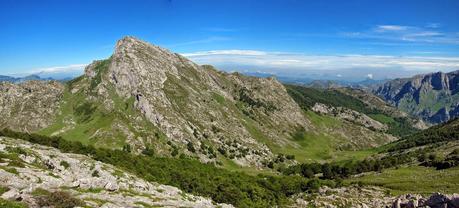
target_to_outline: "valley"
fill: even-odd
[[[329,203],[338,207],[390,206],[405,194],[421,194],[428,201],[431,193],[454,194],[459,190],[459,121],[455,116],[457,73],[420,75],[412,79],[399,79],[388,81],[373,89],[363,89],[346,87],[316,88],[279,82],[275,77],[260,78],[221,71],[209,65],[198,65],[181,55],[128,35],[117,42],[113,54],[106,59],[95,61],[86,67],[84,75],[66,82],[49,81],[1,82],[0,87],[0,171],[1,206],[38,207],[47,203],[58,208],[60,201],[49,196],[61,193],[78,206],[99,207],[322,207]],[[360,189],[368,191],[367,197],[355,193],[356,201],[342,201],[348,192],[353,193]],[[457,195],[448,196],[448,203],[456,203]],[[385,198],[374,204],[372,198]],[[337,200],[328,201],[332,195]]]

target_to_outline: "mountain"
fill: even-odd
[[[1,110],[0,127],[52,136],[59,136],[69,140],[97,146],[118,149],[128,148],[135,152],[153,152],[158,155],[173,157],[183,155],[196,158],[205,163],[213,163],[226,167],[248,166],[266,168],[272,163],[291,163],[294,157],[297,161],[342,159],[345,152],[374,147],[397,139],[390,133],[373,129],[368,126],[300,108],[301,103],[293,99],[283,84],[273,77],[261,78],[245,76],[238,73],[227,73],[219,71],[211,66],[199,66],[178,54],[131,37],[125,37],[117,42],[114,54],[106,60],[95,61],[86,67],[84,75],[64,84],[53,81],[34,81],[17,84],[3,83],[0,99],[4,106]]]
[[[1,82],[20,83],[28,81],[36,80],[40,80],[44,81],[48,80],[54,80],[56,79],[48,78],[43,78],[38,75],[34,74],[33,74],[31,75],[30,75],[22,77],[15,77],[0,75],[0,82]],[[66,81],[64,80],[59,80],[62,81]]]
[[[389,81],[380,86],[373,89],[373,93],[379,96],[391,104],[403,111],[420,118],[429,123],[436,124],[447,121],[452,118],[459,116],[459,71],[454,71],[449,73],[445,73],[439,72],[422,75],[418,75],[411,78],[402,78]]]
[[[292,78],[280,77],[282,76],[278,77],[282,82],[292,84],[301,85],[313,88],[321,89],[338,88],[345,88],[364,89],[371,88],[375,86],[388,81],[389,80],[381,80],[367,79],[360,81],[338,80],[318,80],[294,78]]]
[[[381,124],[386,127],[378,128],[374,128],[375,125],[371,129],[380,130],[385,129],[384,132],[397,136],[402,136],[410,134],[425,127],[416,120],[412,118],[387,104],[376,96],[361,90],[349,88],[318,89],[295,85],[286,85],[288,92],[303,109],[307,109],[323,112],[332,112],[335,116],[339,115],[349,121],[356,121],[355,124],[360,118],[365,120],[359,123],[372,123],[381,126]],[[320,106],[329,106],[326,109]],[[365,137],[369,135],[361,135]]]
[[[387,103],[382,99],[366,91],[352,88],[319,89],[281,83],[274,77],[254,77],[220,71],[209,65],[198,65],[180,55],[132,37],[125,37],[117,42],[114,53],[107,59],[95,61],[86,67],[84,75],[64,83],[55,81],[33,80],[16,83],[0,82],[0,150],[0,175],[7,180],[0,180],[0,206],[16,206],[14,200],[34,206],[60,206],[64,203],[92,207],[143,207],[162,206],[219,207],[223,206],[250,207],[289,207],[326,206],[330,198],[324,195],[332,194],[339,204],[355,207],[372,202],[371,197],[385,196],[393,190],[397,194],[437,192],[453,193],[458,187],[457,146],[457,120],[424,130],[421,122]],[[386,196],[373,207],[393,202],[394,197]],[[416,177],[407,185],[399,181],[408,174]],[[370,178],[385,174],[381,179],[387,183],[376,183]],[[351,197],[347,195],[369,189],[368,194]],[[352,184],[365,184],[365,189]],[[359,204],[349,203],[348,197]],[[448,203],[456,199],[448,196]],[[384,188],[374,189],[370,186],[379,186]]]
[[[0,114],[2,117],[0,120],[0,127],[21,130],[27,132],[33,132],[44,128],[52,124],[58,112],[59,107],[63,94],[65,88],[62,84],[55,81],[28,81],[17,84],[14,84],[10,82],[0,82],[0,105],[1,103]]]
[[[17,80],[17,78],[8,76],[0,75],[0,82],[6,82],[4,81],[9,82],[16,82]]]
[[[32,82],[15,86],[7,84],[1,98],[7,100],[11,97],[18,100],[6,108],[1,127],[8,127],[18,130],[34,131],[39,129],[42,134],[60,136],[70,140],[77,140],[99,146],[108,146],[112,148],[121,148],[127,143],[133,150],[141,152],[147,148],[152,149],[159,154],[176,156],[178,152],[199,157],[202,161],[213,162],[219,153],[241,165],[262,166],[262,162],[273,158],[273,153],[264,143],[270,143],[281,146],[293,143],[288,139],[299,129],[309,129],[309,122],[299,107],[288,94],[283,85],[273,78],[263,78],[247,77],[237,73],[230,74],[217,71],[212,66],[199,66],[179,55],[131,37],[127,37],[118,41],[114,54],[108,59],[94,62],[87,67],[84,75],[63,85],[54,82],[55,87],[60,89],[51,100],[38,93],[28,96],[28,85],[47,85]],[[21,119],[15,121],[5,118],[17,116],[25,112],[10,110],[15,108],[23,109],[22,105],[35,102],[46,104],[47,106],[30,106],[30,112],[40,112],[46,109],[53,115],[41,114],[28,117],[30,123],[41,123],[31,128],[15,124],[27,122]],[[48,85],[50,91],[54,88]],[[21,92],[15,91],[19,87]],[[55,106],[60,106],[56,111]]]

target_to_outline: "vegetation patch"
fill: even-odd
[[[308,179],[298,176],[281,176],[261,175],[253,176],[238,172],[221,169],[209,164],[203,164],[196,160],[185,158],[163,158],[131,154],[121,150],[102,149],[91,146],[84,145],[79,142],[68,141],[57,137],[49,137],[41,135],[13,132],[9,130],[2,130],[0,135],[15,138],[22,139],[30,142],[53,147],[65,152],[88,155],[96,160],[116,166],[147,180],[178,187],[185,192],[212,198],[215,202],[232,204],[238,207],[262,207],[285,206],[290,203],[289,198],[292,194],[308,191],[312,191],[311,186],[317,186],[318,183],[332,187],[336,186],[335,182],[328,180],[321,180],[310,184]],[[45,196],[42,204],[49,204],[54,203],[58,204],[63,201]],[[68,199],[70,204],[78,202],[72,200],[64,193],[60,193],[63,197],[64,201]]]

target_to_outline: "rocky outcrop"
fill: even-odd
[[[445,73],[440,72],[423,75],[418,75],[411,78],[397,79],[387,82],[373,90],[374,93],[400,109],[433,124],[444,122],[450,119],[458,116],[459,108],[459,71],[453,71],[455,72]]]
[[[65,153],[53,148],[33,144],[20,140],[0,137],[0,186],[9,189],[0,196],[5,199],[22,201],[31,207],[39,207],[37,203],[38,198],[36,192],[45,190],[49,192],[64,191],[81,200],[89,207],[204,207],[231,207],[230,205],[216,204],[208,199],[187,194],[174,187],[152,183],[146,181],[110,165],[95,161],[87,156]]]
[[[293,197],[295,201],[295,207],[326,207],[330,208],[345,207],[368,208],[384,208],[382,207],[390,208],[429,208],[459,208],[459,194],[444,195],[446,194],[435,193],[429,196],[425,197],[419,194],[408,194],[397,196],[390,196],[384,189],[376,187],[368,187],[350,186],[348,187],[334,188],[324,187],[320,188],[318,193],[315,195],[310,195],[300,194]]]
[[[387,126],[377,121],[362,113],[349,109],[342,107],[334,107],[319,103],[317,103],[311,108],[314,112],[328,115],[360,125],[375,130],[382,131],[387,130]]]
[[[425,129],[429,126],[421,119],[415,117],[404,112],[392,105],[391,105],[381,98],[366,90],[359,89],[355,88],[337,88],[336,90],[345,94],[349,95],[358,99],[365,103],[367,105],[374,109],[377,109],[392,117],[406,119],[414,128],[421,129]]]
[[[14,84],[7,82],[0,82],[0,128],[8,128],[21,131],[32,132],[49,126],[53,121],[58,111],[59,105],[64,89],[64,85],[55,81],[29,81],[19,84]]]

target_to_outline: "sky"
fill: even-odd
[[[21,75],[35,73],[62,73],[81,74],[84,66],[95,60],[110,57],[117,39],[130,35],[181,54],[200,64],[211,64],[227,71],[252,72],[274,74],[280,76],[303,76],[318,79],[385,79],[430,72],[459,70],[459,0],[394,0],[378,1],[358,0],[337,1],[268,0],[262,1],[240,0],[133,0],[129,1],[111,0],[40,0],[0,0],[0,75]]]

